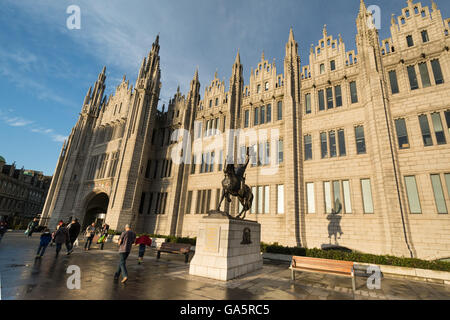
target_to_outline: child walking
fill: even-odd
[[[41,234],[40,239],[40,244],[37,253],[36,257],[37,259],[41,258],[44,254],[47,247],[52,240],[52,234],[51,234],[49,229],[47,228],[45,228],[44,232]]]
[[[135,245],[139,245],[139,253],[138,264],[141,264],[143,261],[144,253],[145,255],[146,246],[148,246],[150,247],[152,243],[152,241],[147,235],[143,235],[139,237],[138,237],[135,242]]]

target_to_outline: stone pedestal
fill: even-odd
[[[217,214],[211,214],[200,221],[195,254],[190,263],[190,268],[189,273],[192,275],[225,281],[231,280],[262,268],[263,262],[260,250],[260,239],[261,225],[256,222],[233,219],[216,213]]]

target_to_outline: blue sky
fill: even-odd
[[[188,1],[88,0],[3,0],[0,9],[0,153],[10,163],[15,160],[18,167],[40,170],[49,175],[53,173],[64,138],[68,136],[77,119],[86,91],[95,81],[104,64],[107,66],[107,94],[111,93],[124,75],[134,84],[142,58],[147,55],[156,36],[160,32],[162,83],[161,103],[167,102],[179,86],[185,93],[198,65],[202,88],[212,80],[217,69],[220,78],[228,83],[236,53],[239,47],[247,84],[251,66],[256,67],[263,50],[268,61],[276,60],[278,71],[282,72],[285,45],[291,25],[298,43],[303,65],[308,64],[310,46],[317,43],[322,36],[323,25],[327,23],[328,33],[336,37],[341,33],[348,51],[355,48],[356,18],[359,8],[359,0],[192,0]],[[388,38],[391,12],[399,15],[407,0],[366,0],[366,5],[378,5],[381,9],[382,26],[380,32],[380,39]],[[74,4],[81,8],[81,30],[70,30],[66,27],[67,7]],[[445,19],[450,15],[450,1],[436,1]],[[421,4],[431,6],[430,0],[425,0]]]

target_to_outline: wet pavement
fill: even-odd
[[[310,300],[352,300],[351,279],[312,273],[297,273],[295,282],[291,281],[288,265],[265,262],[262,270],[228,282],[223,282],[189,275],[189,266],[185,264],[183,255],[162,254],[161,259],[157,260],[154,250],[148,250],[143,265],[137,265],[137,248],[134,248],[127,262],[129,281],[125,284],[112,280],[119,261],[116,244],[107,244],[102,252],[97,245],[93,245],[92,250],[85,252],[80,246],[68,257],[64,246],[59,257],[55,259],[55,247],[48,247],[43,259],[34,260],[39,241],[39,234],[34,234],[32,238],[28,238],[21,232],[8,232],[0,243],[1,299],[7,300],[28,299],[32,300],[53,299],[102,300],[106,299],[135,300]],[[378,300],[382,299],[397,300],[423,299],[428,300],[450,300],[450,286],[415,281],[392,279],[382,279],[381,290],[369,290],[366,284],[367,278],[358,277],[355,300]],[[67,289],[67,281],[71,275],[66,272],[70,265],[79,266],[81,271],[81,289]]]

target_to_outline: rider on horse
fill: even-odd
[[[241,183],[240,186],[240,191],[241,193],[244,189],[245,183],[245,174],[244,176],[247,167],[249,163],[249,149],[247,149],[246,160],[245,164],[241,164],[235,167],[234,168],[235,174]]]

